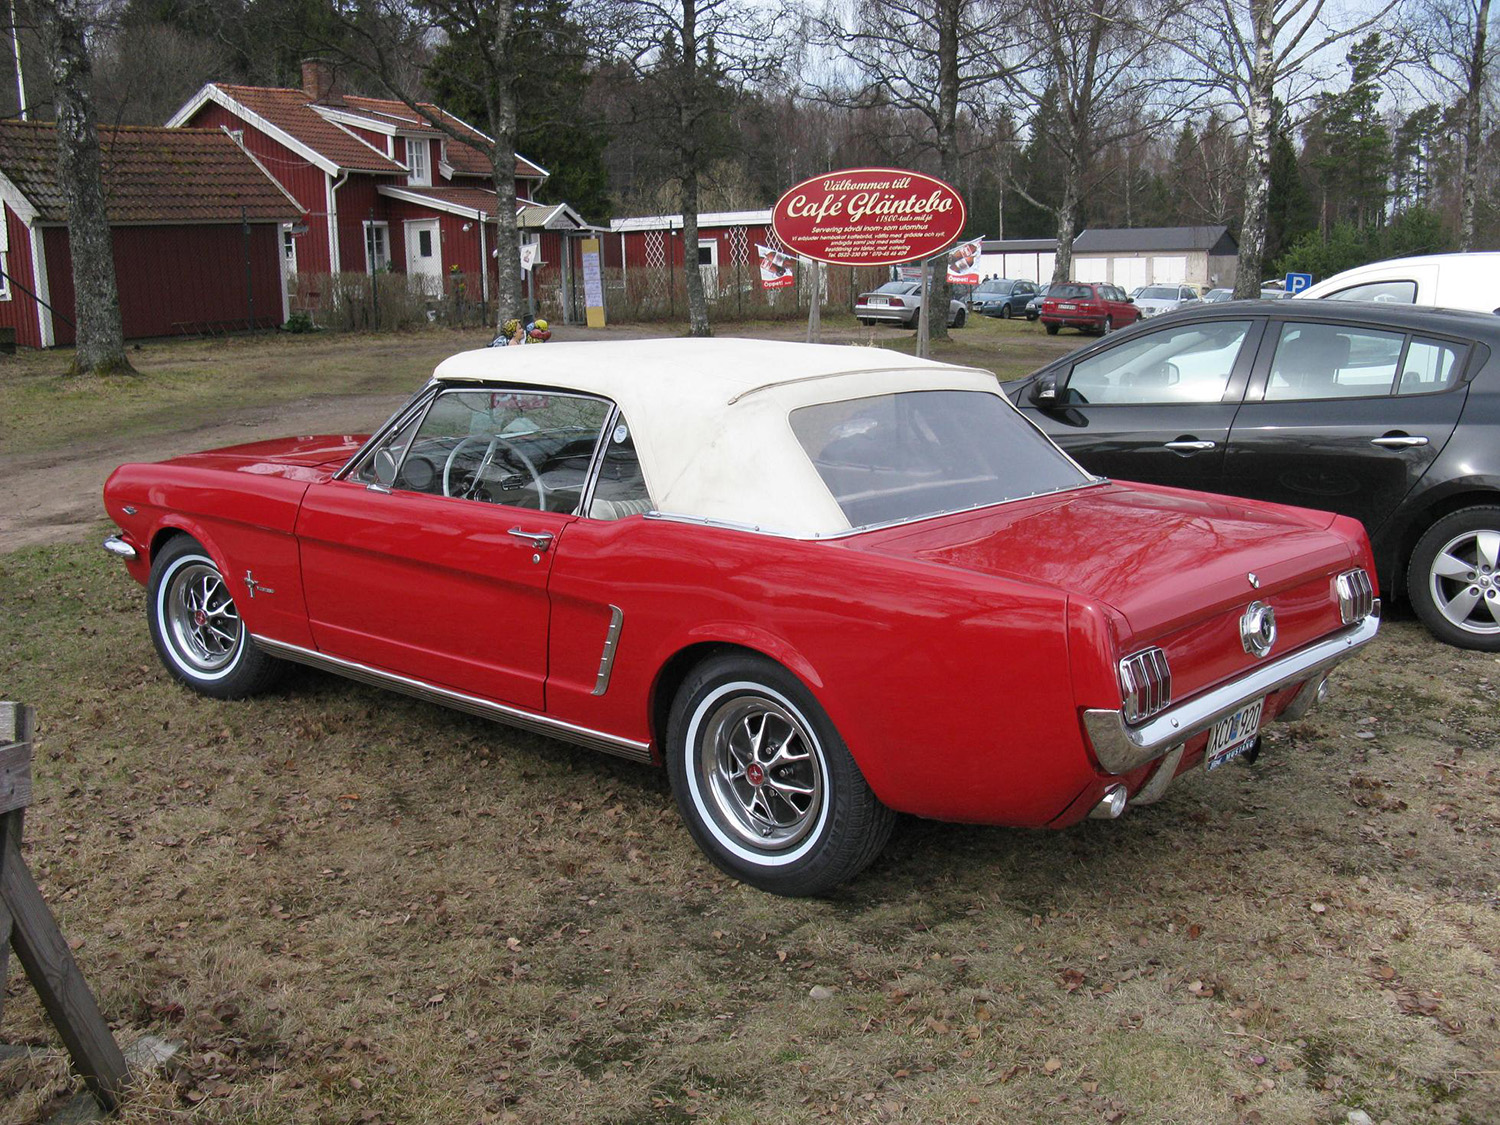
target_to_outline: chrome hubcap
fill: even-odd
[[[1435,604],[1448,621],[1467,632],[1483,634],[1500,633],[1500,530],[1481,530],[1464,533],[1449,541],[1437,555],[1432,565],[1429,581]]]
[[[173,647],[184,661],[198,671],[213,672],[222,669],[234,659],[242,639],[242,626],[238,613],[220,574],[211,566],[201,563],[190,563],[180,568],[172,577],[165,595],[167,624]]]
[[[719,705],[707,719],[699,743],[699,772],[706,785],[715,819],[730,833],[758,849],[780,851],[797,845],[818,821],[824,799],[825,785],[821,755],[799,717],[773,700],[758,696],[737,696]]]

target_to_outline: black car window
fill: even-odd
[[[1326,324],[1288,323],[1283,325],[1274,355],[1265,394],[1266,400],[1301,400],[1382,395],[1390,393],[1404,342],[1404,334]]]
[[[391,488],[533,509],[572,513],[578,508],[599,434],[611,406],[600,399],[546,392],[466,390],[444,392],[431,406],[400,461]]]
[[[1216,403],[1222,399],[1251,325],[1249,320],[1200,322],[1139,336],[1088,357],[1075,364],[1067,388],[1070,402],[1095,404]]]
[[[1408,346],[1398,387],[1398,394],[1419,394],[1447,389],[1456,382],[1460,370],[1459,351],[1454,345],[1434,340],[1414,338]]]
[[[1393,304],[1415,304],[1418,286],[1414,280],[1388,280],[1361,284],[1342,289],[1327,295],[1325,299],[1353,301],[1366,301]]]

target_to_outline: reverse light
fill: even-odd
[[[1374,594],[1373,585],[1367,572],[1361,567],[1338,574],[1333,583],[1333,592],[1339,603],[1342,621],[1346,624],[1352,624],[1370,615],[1374,609]]]
[[[1142,721],[1163,710],[1171,704],[1171,675],[1166,655],[1160,647],[1152,647],[1123,658],[1118,665],[1125,720],[1131,723]]]

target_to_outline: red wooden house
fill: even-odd
[[[302,89],[253,87],[208,83],[169,120],[168,126],[209,126],[234,132],[303,209],[305,230],[289,226],[282,233],[287,272],[321,274],[389,269],[425,278],[430,292],[438,293],[454,269],[479,280],[478,288],[487,300],[498,268],[494,254],[497,199],[489,160],[470,146],[458,143],[402,102],[344,94],[329,63],[304,61]],[[541,230],[583,229],[584,222],[566,206],[530,203],[534,189],[548,172],[518,154],[514,173],[523,240],[538,241]],[[437,107],[424,106],[457,132],[485,140],[479,131]]]
[[[699,213],[697,246],[689,248],[684,245],[682,216],[678,214],[612,219],[604,244],[605,266],[621,270],[627,287],[632,272],[673,271],[683,265],[688,255],[695,255],[711,297],[718,290],[736,289],[748,280],[758,278],[756,244],[778,246],[772,228],[772,218],[770,210]]]
[[[219,131],[121,127],[100,131],[102,170],[125,337],[134,338],[282,323],[286,315],[286,290],[279,262],[280,230],[300,217],[298,206],[231,137]],[[65,197],[57,179],[57,139],[53,124],[0,121],[0,326],[15,329],[17,343],[34,348],[73,343],[75,310]]]

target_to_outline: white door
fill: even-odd
[[[1187,260],[1185,256],[1155,256],[1152,261],[1152,274],[1151,283],[1159,285],[1174,285],[1183,283],[1186,279]]]
[[[422,286],[429,295],[441,295],[443,272],[438,219],[409,221],[405,224],[407,271],[409,278],[419,279]]]
[[[1149,283],[1146,259],[1131,257],[1114,257],[1113,262],[1113,283],[1123,289],[1128,293],[1138,287]]]
[[[1107,281],[1108,260],[1104,258],[1077,257],[1073,258],[1073,280],[1081,282],[1091,282],[1102,283]]]

